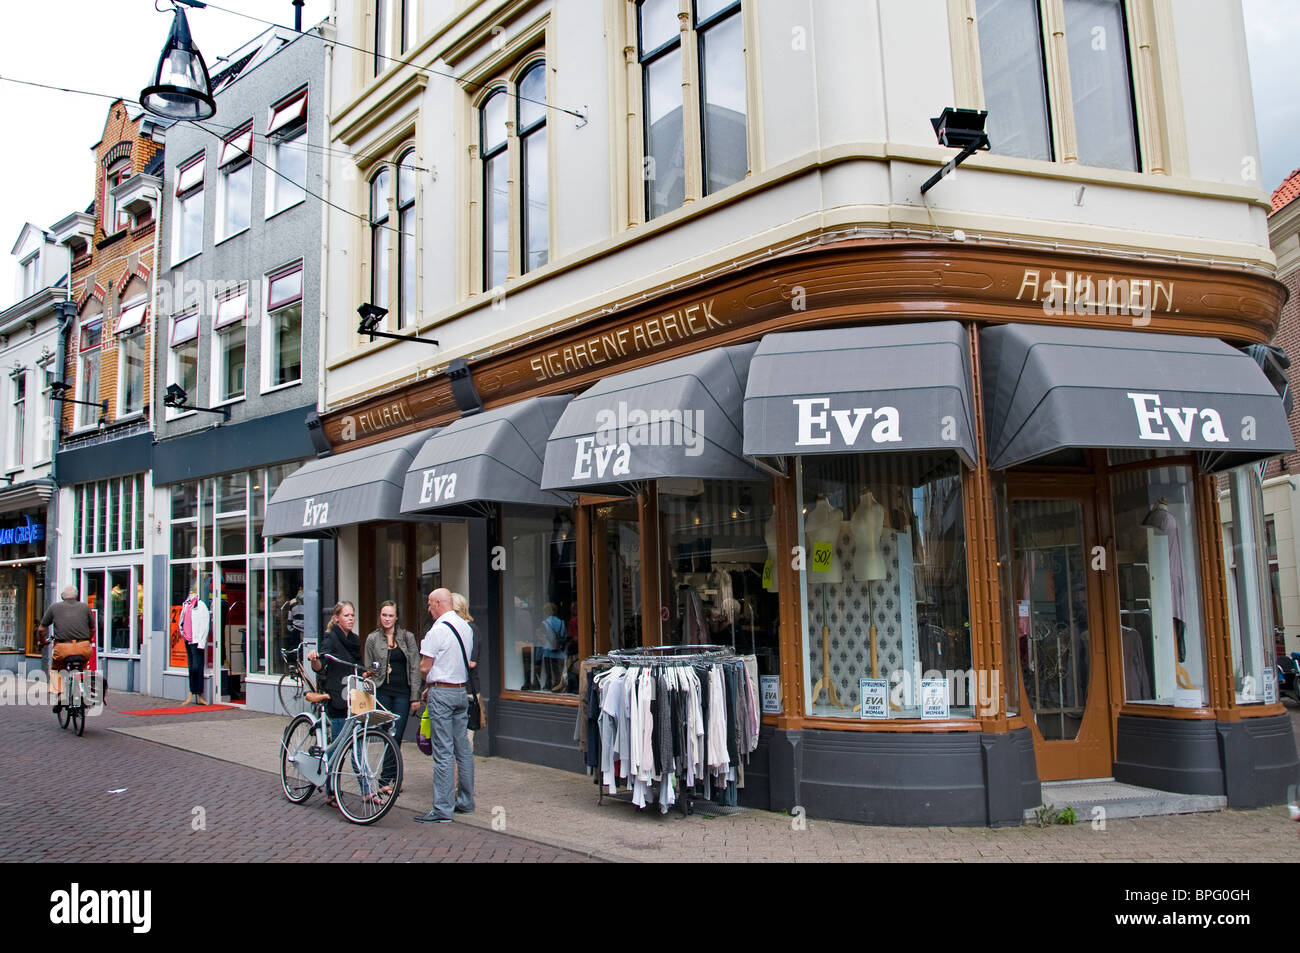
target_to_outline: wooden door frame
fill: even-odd
[[[1096,720],[1101,722],[1109,764],[1105,776],[1111,776],[1116,755],[1116,722],[1118,710],[1114,702],[1115,669],[1119,658],[1119,637],[1108,610],[1110,605],[1108,578],[1113,577],[1110,564],[1112,546],[1107,543],[1101,518],[1102,495],[1098,483],[1105,477],[1094,472],[1059,472],[1047,473],[1011,472],[1006,475],[1008,509],[1021,500],[1070,500],[1080,504],[1083,522],[1083,551],[1087,584],[1090,645],[1089,680],[1083,718],[1077,738]],[[1022,662],[1018,667],[1021,710],[1033,737],[1039,777],[1048,780],[1043,769],[1044,761],[1052,761],[1049,745],[1070,744],[1074,742],[1050,742],[1043,739],[1027,695],[1024,667]],[[1092,569],[1092,561],[1099,546],[1107,568],[1099,572]],[[1006,596],[1014,604],[1014,590]],[[1016,544],[1013,538],[1009,543],[1014,554]],[[1098,689],[1098,674],[1105,683]],[[1060,773],[1055,767],[1046,774]]]

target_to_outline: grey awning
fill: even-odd
[[[605,378],[569,403],[547,442],[542,488],[627,492],[643,481],[662,478],[757,479],[763,475],[743,459],[741,421],[746,378],[755,342],[705,351]]]
[[[1009,467],[1066,447],[1086,447],[1200,451],[1202,468],[1220,471],[1294,449],[1289,424],[1277,391],[1253,358],[1217,339],[1132,331],[1108,331],[1010,324],[980,331],[982,385],[984,394],[988,464],[995,469]]]
[[[894,325],[870,325],[847,328],[769,334],[763,338],[751,365],[744,406],[744,453],[752,458],[802,454],[884,451],[952,450],[970,467],[975,462],[968,335],[956,321]]]
[[[308,538],[329,536],[340,527],[365,522],[403,519],[400,509],[403,481],[415,455],[431,432],[425,431],[396,438],[356,450],[343,452],[305,464],[282,482],[268,504],[263,526],[263,536]]]
[[[408,513],[436,510],[441,513],[465,516],[483,515],[498,503],[569,507],[573,501],[569,495],[540,489],[546,441],[572,397],[565,395],[531,399],[458,419],[424,442],[406,475],[401,509]]]

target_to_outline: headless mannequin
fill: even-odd
[[[826,497],[819,495],[813,509],[805,518],[805,533],[806,557],[810,571],[809,582],[822,584],[829,583],[840,583],[842,579],[842,571],[839,562],[834,555],[834,548],[839,539],[843,518],[843,511],[832,507]],[[830,563],[825,572],[814,570],[812,562],[817,543],[832,545],[832,554]]]
[[[767,551],[767,559],[771,562],[772,568],[770,582],[765,591],[772,592],[778,592],[777,579],[778,567],[776,521],[774,513],[764,525],[764,535]]]
[[[822,648],[823,670],[822,675],[811,691],[814,704],[824,691],[829,704],[839,708],[846,707],[840,702],[834,681],[830,678],[829,653],[829,626],[826,621],[827,584],[838,583],[842,581],[842,572],[833,550],[839,538],[843,520],[843,510],[832,507],[825,496],[819,495],[813,510],[805,516],[805,556],[809,570],[808,582],[821,585],[823,605]],[[818,543],[831,545],[831,560],[826,572],[815,571],[813,564],[814,554]]]
[[[192,680],[190,690],[181,706],[193,704],[204,704],[203,694],[194,692],[194,682],[201,681],[210,627],[210,613],[208,608],[195,591],[191,591],[184,605],[189,615],[190,638],[187,647],[187,660]],[[185,622],[183,613],[182,622],[182,632]],[[194,679],[195,667],[198,673]]]
[[[869,490],[863,490],[850,522],[851,532],[855,545],[853,560],[853,574],[856,581],[873,581],[884,579],[887,574],[885,562],[880,546],[885,510]]]

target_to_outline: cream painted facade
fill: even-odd
[[[750,174],[730,187],[691,201],[666,214],[644,223],[639,206],[640,90],[635,61],[635,4],[624,0],[418,3],[410,63],[391,63],[374,78],[372,56],[338,46],[331,50],[329,200],[359,215],[329,210],[325,409],[330,410],[440,372],[453,357],[476,358],[614,302],[629,302],[752,257],[850,235],[950,238],[958,229],[972,242],[1142,255],[1146,258],[1225,264],[1272,273],[1274,258],[1268,246],[1268,202],[1257,181],[1257,149],[1241,12],[1235,3],[1136,0],[1127,6],[1143,173],[1091,168],[1069,160],[1070,142],[1058,142],[1063,161],[1037,161],[980,153],[923,198],[918,186],[954,153],[936,146],[930,120],[946,106],[981,106],[982,100],[973,0],[887,0],[850,4],[827,0],[769,0],[744,4]],[[489,293],[481,290],[476,111],[486,81],[505,76],[530,50],[543,52],[547,67],[550,256],[546,264]],[[356,312],[369,290],[368,179],[409,143],[416,152],[417,333],[438,339],[440,347],[365,340],[356,333]],[[335,9],[340,40],[370,48],[372,1],[338,0]]]

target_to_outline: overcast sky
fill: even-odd
[[[136,98],[151,77],[171,22],[171,14],[156,13],[153,0],[6,0],[0,38],[0,76]],[[108,100],[0,83],[0,115],[9,134],[23,139],[0,151],[0,308],[12,303],[16,262],[9,253],[25,221],[47,228],[72,211],[84,209],[93,198],[94,162],[90,149],[102,131]],[[1300,162],[1300,84],[1296,62],[1300,44],[1300,0],[1243,0],[1261,150],[1262,185],[1270,193]],[[252,20],[210,8],[187,11],[191,30],[213,73],[220,68],[217,58],[232,52],[266,27]],[[294,9],[288,0],[218,0],[222,6],[291,26]],[[303,24],[315,24],[329,14],[330,0],[306,0]]]

